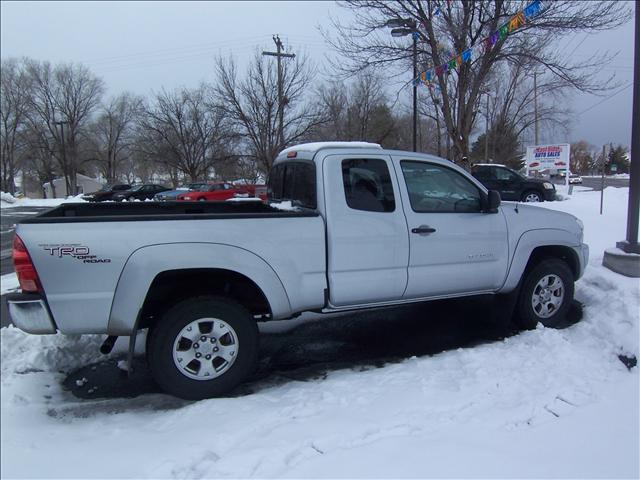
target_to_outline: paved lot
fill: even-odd
[[[582,187],[587,187],[597,191],[601,191],[602,182],[601,178],[589,177],[582,177],[583,179]],[[613,178],[609,178],[605,177],[605,188],[610,186],[613,187],[629,187],[629,179]],[[553,182],[557,185],[563,185],[565,182],[559,179],[554,179]]]

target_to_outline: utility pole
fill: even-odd
[[[281,60],[283,58],[295,58],[295,54],[282,53],[283,45],[278,35],[274,35],[273,40],[276,46],[276,52],[271,52],[263,51],[261,55],[274,56],[277,58],[277,70],[278,92],[278,112],[277,112],[279,124],[278,129],[278,133],[279,151],[284,147],[284,129],[283,112],[284,108],[283,87],[283,74]]]
[[[488,139],[489,133],[488,129],[489,125],[489,93],[485,92],[487,97],[486,104],[486,118],[485,139],[485,162],[488,163]]]
[[[606,145],[603,145],[602,152],[602,167],[601,184],[600,207],[600,215],[604,214],[603,213],[603,197],[605,185],[605,172],[606,162],[607,150]]]
[[[60,125],[61,131],[61,143],[62,161],[66,171],[68,169],[66,157],[64,127],[65,124],[69,124],[69,121],[58,121],[53,123],[56,125]],[[67,175],[65,171],[66,188],[67,192],[66,195],[76,195],[75,189],[74,185],[72,189],[73,193],[70,192],[70,188],[71,186]]]
[[[638,82],[640,82],[640,4],[636,1],[635,8],[634,76],[633,89],[632,126],[630,175],[627,220],[627,231],[626,238],[623,242],[618,242],[617,247],[628,253],[632,253],[636,254],[640,253],[639,232],[640,202],[640,94]]]
[[[535,71],[533,72],[534,84],[534,106],[535,128],[535,144],[537,147],[539,140],[539,134],[538,113],[537,90],[537,72]]]
[[[417,85],[418,83],[416,79],[418,75],[417,70],[417,40],[419,35],[415,29],[415,21],[414,23],[412,35],[413,41],[413,49],[412,47],[413,60],[413,117],[412,121],[413,125],[413,152],[417,152]]]
[[[640,206],[640,93],[639,89],[640,75],[640,2],[635,2],[635,9],[634,69],[631,144],[631,155],[628,206],[627,215],[627,228],[625,240],[616,243],[616,249],[608,249],[604,251],[603,265],[615,272],[631,277],[640,278],[640,245],[638,241]]]

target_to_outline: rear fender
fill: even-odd
[[[202,243],[173,243],[153,245],[141,248],[133,252],[126,262],[117,285],[110,312],[108,327],[108,335],[130,335],[135,329],[136,320],[151,285],[156,276],[164,271],[196,268],[200,269],[207,268],[223,269],[239,273],[249,278],[261,289],[269,303],[274,318],[282,318],[291,315],[290,302],[280,278],[266,261],[257,255],[245,249],[224,244]]]

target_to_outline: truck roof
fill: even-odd
[[[399,156],[403,156],[410,158],[426,159],[444,165],[452,165],[456,168],[460,168],[451,161],[430,154],[383,148],[380,144],[367,142],[355,141],[329,141],[325,142],[315,142],[296,145],[283,150],[279,153],[274,162],[274,165],[287,160],[298,160],[315,161],[316,154],[320,151],[330,149],[357,150],[369,153],[378,153]],[[295,152],[290,158],[288,154]]]
[[[315,153],[323,149],[334,148],[369,148],[382,149],[381,144],[367,142],[355,141],[329,141],[325,142],[317,142],[305,143],[289,147],[280,152],[279,156],[285,155],[291,151]]]

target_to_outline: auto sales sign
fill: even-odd
[[[548,170],[552,171],[563,170],[567,169],[569,164],[570,144],[556,144],[554,145],[542,145],[527,147],[526,164],[527,170],[531,171],[535,170],[540,171]]]

